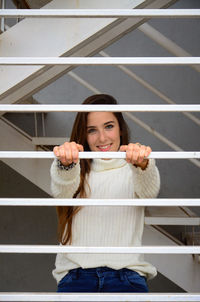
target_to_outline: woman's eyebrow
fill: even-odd
[[[106,125],[112,123],[116,123],[113,121],[109,121],[103,124]]]
[[[95,128],[97,126],[87,126],[86,128],[88,129],[89,128]]]

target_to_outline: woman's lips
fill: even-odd
[[[106,145],[98,146],[98,148],[101,152],[105,152],[110,150],[112,144],[108,144],[110,145]]]

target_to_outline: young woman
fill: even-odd
[[[57,198],[100,198],[104,199],[149,198],[155,198],[159,192],[160,180],[158,170],[153,159],[146,159],[151,152],[151,148],[137,143],[129,143],[128,129],[121,113],[103,112],[78,113],[72,131],[70,141],[54,148],[55,159],[51,167],[52,189],[53,196]],[[52,273],[58,284],[58,292],[148,292],[146,280],[152,278],[156,275],[156,268],[143,260],[143,256],[138,254],[68,254],[57,254],[55,268]],[[81,207],[76,206],[72,207],[57,207],[58,218],[59,240],[62,245],[85,246],[121,246],[128,247],[141,245],[144,220],[144,207],[126,206],[87,206]],[[126,151],[126,159],[87,159],[79,160],[79,151],[98,151],[102,152],[113,151]],[[82,104],[117,104],[116,100],[111,96],[99,93],[86,99]]]

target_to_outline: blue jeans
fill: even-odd
[[[99,267],[95,268],[91,268],[85,269],[79,268],[71,270],[67,273],[59,283],[57,292],[103,292],[124,292],[128,293],[139,292],[148,292],[148,286],[147,288],[146,278],[140,275],[136,272],[125,268],[119,270],[115,270],[107,267]]]

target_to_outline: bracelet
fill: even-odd
[[[67,166],[63,165],[59,159],[57,159],[57,167],[62,170],[66,170],[66,171],[70,170],[76,166],[76,163],[72,162],[71,164]]]

